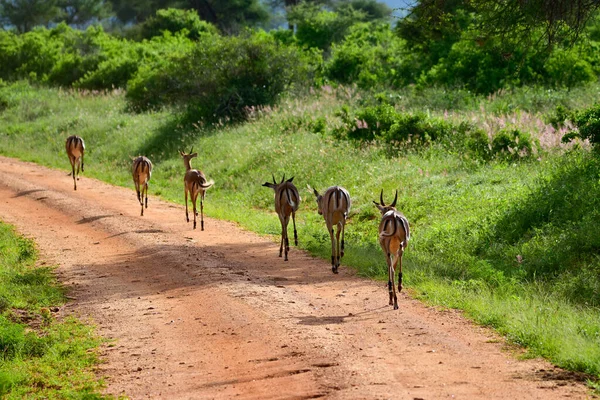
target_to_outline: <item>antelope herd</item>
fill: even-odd
[[[394,280],[396,268],[398,268],[398,292],[402,291],[402,256],[410,238],[410,230],[408,221],[402,213],[396,210],[398,195],[397,190],[393,202],[385,206],[382,189],[379,203],[372,201],[381,213],[381,219],[378,230],[378,240],[386,258],[388,273],[389,304],[398,309],[397,293]],[[332,272],[337,274],[341,259],[344,255],[344,233],[351,206],[351,198],[349,192],[341,186],[334,186],[327,188],[322,196],[317,190],[307,186],[314,193],[318,207],[318,213],[323,216],[331,241],[331,254]],[[278,184],[273,175],[273,183],[265,182],[262,186],[272,188],[274,192],[275,210],[280,220],[282,228],[279,256],[285,255],[284,261],[288,261],[289,246],[288,227],[291,216],[294,230],[294,244],[298,246],[298,239],[295,216],[301,202],[301,198],[292,178],[286,180],[284,175]],[[193,207],[193,229],[196,229],[197,205],[197,198],[200,197],[200,214],[201,230],[204,231],[203,204],[206,190],[215,185],[212,180],[208,181],[202,171],[192,168],[191,160],[199,155],[192,150],[188,153],[178,150],[185,166],[184,185],[184,193],[186,208],[186,220],[189,224],[188,203],[188,194],[191,199]],[[152,162],[145,156],[134,157],[131,169],[142,216],[148,205],[148,185],[152,172]],[[81,137],[74,135],[67,138],[65,148],[71,164],[74,187],[76,191],[79,171],[84,172],[84,158],[85,144]]]

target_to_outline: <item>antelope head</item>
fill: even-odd
[[[391,210],[396,210],[396,205],[398,196],[398,192],[396,189],[395,197],[392,203],[386,206],[383,199],[383,188],[380,195],[380,203],[378,203],[374,201],[373,202],[377,208],[378,208],[382,215],[383,215]]]
[[[319,215],[323,215],[322,200],[322,195],[320,195],[316,189],[312,189],[313,192],[316,198],[316,200],[318,207],[318,213]],[[309,185],[309,189],[311,189],[310,187]]]
[[[185,165],[187,169],[191,169],[191,162],[190,164],[191,159],[197,157],[198,155],[197,153],[193,153],[193,146],[188,154],[180,150],[179,151],[180,154],[183,159],[184,165]]]
[[[274,175],[272,175],[273,183],[269,182],[265,182],[262,186],[271,188],[275,190],[276,191],[278,187],[284,183],[284,182],[288,182],[290,183],[293,181],[294,177],[292,177],[287,180],[285,180],[285,174],[284,174],[281,181],[278,183],[277,183],[275,178]]]

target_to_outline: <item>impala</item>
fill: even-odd
[[[402,257],[410,237],[409,223],[405,216],[395,209],[398,195],[397,190],[394,200],[390,205],[386,206],[383,199],[383,189],[380,195],[380,203],[373,201],[376,207],[380,210],[382,217],[379,227],[379,242],[386,256],[386,260],[388,267],[388,275],[389,305],[393,305],[394,309],[398,309],[397,295],[394,283],[394,278],[396,266],[399,265],[398,282],[398,292],[402,291]]]
[[[313,189],[318,206],[318,213],[324,217],[331,240],[332,248],[332,254],[331,258],[332,266],[332,272],[337,274],[341,258],[344,254],[344,238],[345,226],[349,213],[351,205],[351,200],[348,191],[342,187],[338,186],[334,186],[328,188],[322,196],[318,193],[317,189]],[[334,238],[334,226],[337,226],[337,231]],[[340,247],[340,232],[342,237],[341,242],[341,250]]]
[[[85,145],[83,140],[81,137],[74,135],[67,137],[66,141],[65,146],[68,157],[72,167],[72,171],[69,175],[73,175],[74,185],[74,190],[78,190],[77,189],[76,181],[79,180],[79,170],[81,166],[81,172],[85,171],[84,170],[84,157]],[[77,168],[74,167],[77,165]]]
[[[147,195],[148,189],[148,183],[151,177],[152,171],[152,163],[147,157],[139,156],[133,160],[132,169],[132,173],[137,195],[138,200],[141,206],[141,216],[145,215],[144,214],[144,196],[145,198],[145,206],[147,209],[148,203],[148,199]]]
[[[269,187],[273,189],[275,193],[275,209],[279,217],[282,227],[282,235],[279,254],[280,258],[282,255],[285,243],[285,256],[284,261],[288,261],[289,243],[287,229],[291,215],[293,223],[295,244],[297,247],[298,243],[297,232],[295,222],[295,214],[299,206],[301,199],[298,190],[292,182],[294,178],[293,177],[285,181],[285,174],[278,185],[273,175],[273,183],[266,182],[261,186]]]
[[[214,184],[213,180],[209,181],[208,182],[203,172],[192,168],[191,165],[191,159],[197,157],[197,153],[193,153],[193,147],[188,154],[187,154],[180,150],[179,152],[183,160],[186,170],[184,178],[184,189],[186,209],[186,219],[189,223],[188,208],[188,192],[190,196],[193,206],[194,219],[193,224],[193,229],[196,229],[196,223],[197,209],[196,207],[198,195],[200,195],[201,215],[201,230],[204,231],[203,210],[203,202],[206,190]]]

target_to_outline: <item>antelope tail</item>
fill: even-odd
[[[212,180],[209,181],[203,184],[199,184],[200,187],[204,189],[207,189],[213,186],[214,185],[214,181]]]
[[[292,199],[289,192],[289,188],[286,188],[285,191],[288,204],[293,208],[297,207],[296,206],[295,202]]]

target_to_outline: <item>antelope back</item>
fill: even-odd
[[[151,177],[152,169],[152,163],[148,158],[143,156],[139,156],[133,160],[132,167],[132,172],[134,181],[138,182],[149,181]]]
[[[342,187],[338,186],[334,186],[329,188],[328,188],[322,196],[319,203],[319,208],[323,215],[332,215],[336,213],[342,213],[346,218],[350,210],[351,200],[348,191]]]
[[[74,135],[67,137],[65,145],[66,151],[69,156],[79,157],[79,156],[83,155],[85,149],[85,145],[83,140],[81,137]]]
[[[380,237],[390,237],[395,236],[401,239],[404,244],[404,248],[410,237],[410,230],[408,221],[404,215],[396,210],[388,210],[382,217],[379,227],[379,231]]]
[[[286,214],[288,214],[298,209],[301,199],[298,191],[294,184],[286,181],[278,185],[275,191],[275,206],[277,211]]]

